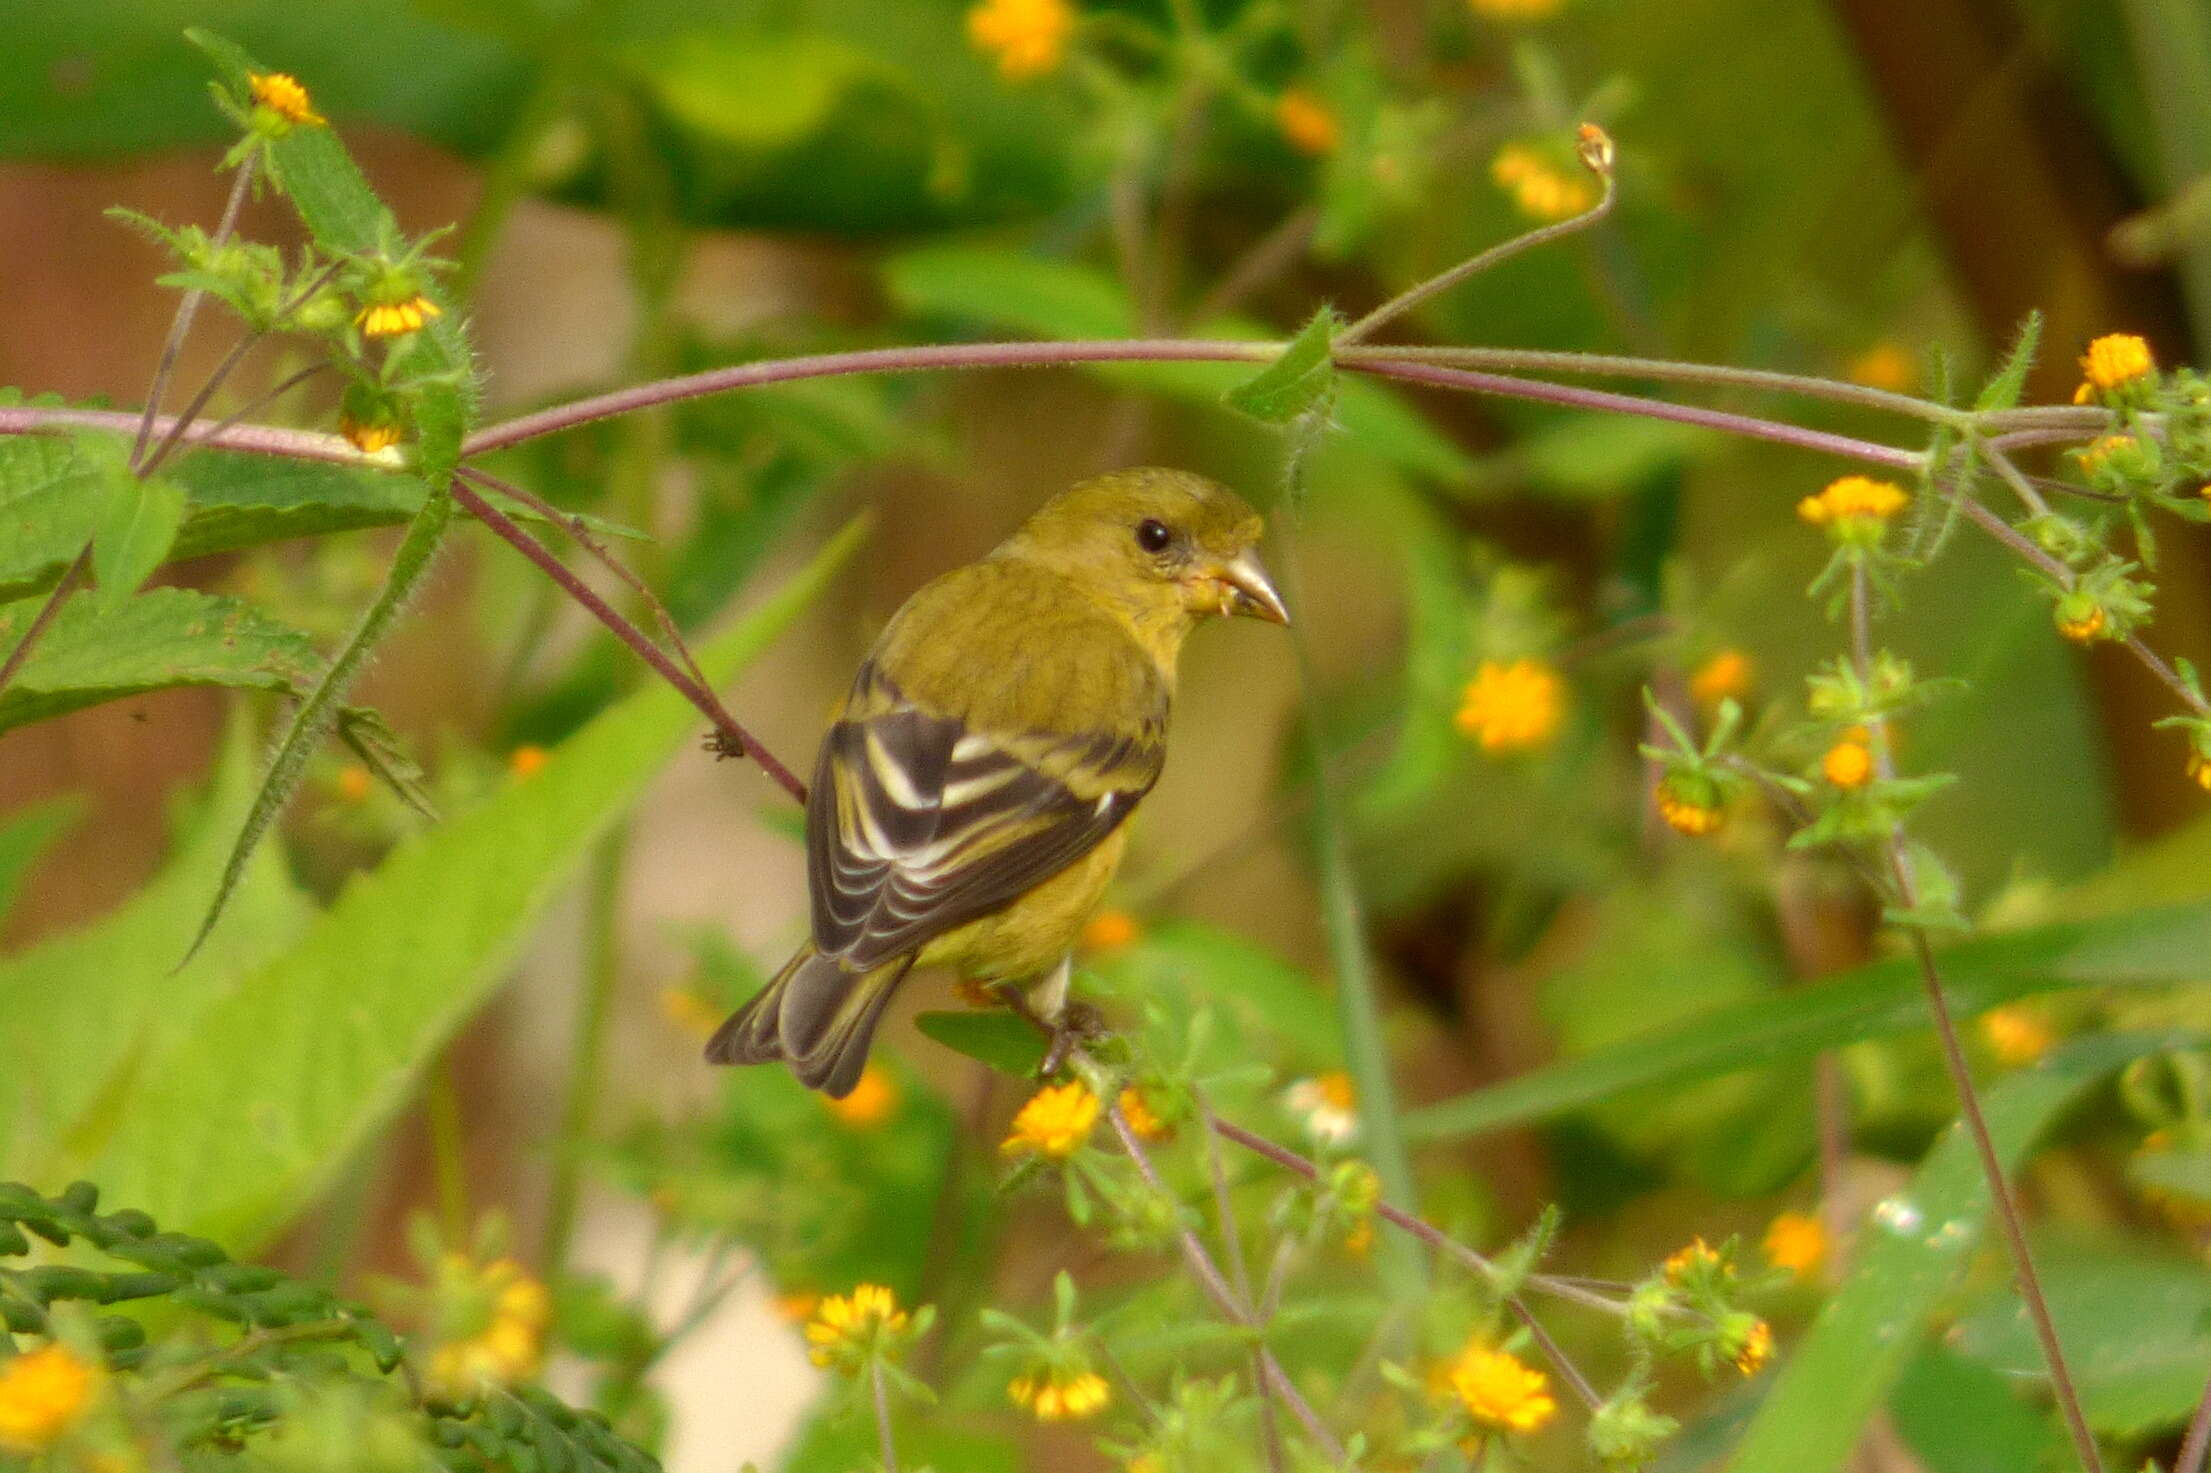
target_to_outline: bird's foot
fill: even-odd
[[[1110,1033],[1103,1014],[1089,1003],[1069,999],[1051,1022],[1051,1039],[1040,1068],[1040,1077],[1049,1078],[1057,1074],[1070,1055],[1089,1044],[1105,1038]]]

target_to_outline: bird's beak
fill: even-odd
[[[1220,565],[1215,575],[1227,594],[1225,612],[1252,617],[1287,626],[1291,619],[1280,595],[1254,552],[1249,549]]]

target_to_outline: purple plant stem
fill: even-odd
[[[1363,358],[1348,367],[1371,376],[1570,407],[1673,421],[1740,436],[1915,472],[1925,459],[1918,451],[1719,410],[1677,404],[1607,391],[1422,363],[1378,361]]]
[[[712,693],[688,676],[630,621],[622,617],[542,543],[503,514],[462,478],[457,476],[451,486],[455,501],[544,572],[572,598],[601,621],[712,722],[725,743],[748,756],[802,806],[807,800],[806,786],[729,715]]]
[[[1282,351],[1279,343],[1186,339],[1111,339],[1064,342],[1019,342],[900,347],[808,356],[744,364],[655,382],[559,406],[488,427],[470,438],[463,453],[473,456],[589,422],[658,405],[760,385],[842,375],[933,370],[1056,366],[1095,362],[1265,362]]]

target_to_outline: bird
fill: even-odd
[[[1187,634],[1205,617],[1241,614],[1287,626],[1290,614],[1256,553],[1264,522],[1243,498],[1219,483],[1183,470],[1145,466],[1105,473],[1053,495],[986,557],[937,576],[913,594],[883,627],[820,743],[805,815],[810,935],[765,987],[718,1028],[705,1049],[711,1064],[786,1062],[801,1084],[840,1099],[858,1083],[885,1005],[914,966],[946,966],[987,985],[1044,984],[1052,1013],[1064,998],[1075,938],[1101,899],[1124,853],[1127,819],[1160,777],[1179,654]]]

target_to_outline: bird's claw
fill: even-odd
[[[1090,1004],[1070,999],[1051,1023],[1051,1040],[1039,1069],[1040,1077],[1050,1078],[1057,1074],[1070,1055],[1083,1046],[1106,1037],[1109,1031],[1102,1013]]]

